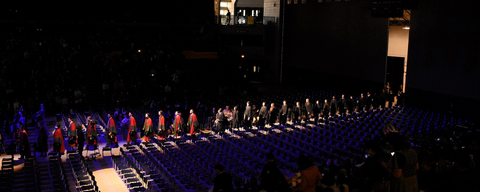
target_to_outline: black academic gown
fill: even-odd
[[[313,113],[313,105],[310,103],[306,103],[305,106],[306,114],[305,114],[307,119],[309,119]]]
[[[334,99],[332,99],[330,103],[330,113],[332,116],[335,115],[338,109],[338,105],[336,100]]]
[[[324,116],[328,116],[330,111],[330,107],[328,103],[324,103],[323,106],[323,114]]]
[[[345,113],[345,109],[347,106],[346,99],[342,98],[341,98],[338,103],[338,108],[340,112],[341,113]]]
[[[224,124],[224,119],[225,117],[223,112],[218,112],[216,115],[216,120],[218,120],[217,123],[217,130],[220,132],[224,132],[225,129]]]

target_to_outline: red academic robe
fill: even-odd
[[[178,129],[181,128],[182,124],[180,115],[178,115],[175,117],[174,126],[174,131],[176,137],[177,135]]]
[[[109,121],[109,128],[108,133],[112,132],[112,133],[116,134],[116,129],[115,122],[113,118],[110,118]],[[117,143],[118,142],[117,137],[115,134],[115,141],[113,142]],[[115,129],[115,131],[112,130]]]
[[[47,152],[48,150],[47,133],[45,127],[42,126],[39,131],[39,134],[37,140],[39,146],[38,150],[40,151],[38,152]]]
[[[87,134],[87,138],[89,138],[91,134],[91,133],[94,129],[95,133],[97,129],[96,126],[97,125],[94,125],[90,124],[88,128]],[[93,143],[87,140],[87,144],[90,145],[97,145],[98,143],[98,136],[96,135],[92,135],[96,137],[96,139],[94,139]]]
[[[159,121],[158,130],[163,130],[163,134],[158,136],[159,141],[160,140],[163,140],[166,136],[165,121],[165,119],[163,115],[159,117]]]
[[[151,118],[147,118],[145,121],[144,126],[144,132],[148,132],[147,131],[151,133],[152,135],[153,133],[153,125],[152,120]],[[152,139],[149,137],[145,136],[144,139],[145,142],[148,142]]]
[[[137,130],[136,126],[136,122],[134,117],[132,117],[134,116],[130,117],[130,123],[129,130],[127,136],[127,142],[135,141],[137,138],[137,136],[136,135],[131,138],[131,137],[129,133],[133,130],[137,131],[135,130]]]
[[[76,129],[76,124],[72,122],[70,126],[70,130],[71,134],[69,135],[76,137],[76,134],[75,135],[72,133],[76,133]],[[76,139],[75,143],[70,145],[70,147],[75,147],[78,142],[78,139]]]
[[[198,121],[196,115],[192,113],[191,115],[190,113],[189,121],[188,121],[190,128],[190,133],[191,135],[195,134],[195,126],[198,126]]]
[[[30,156],[31,154],[31,148],[29,144],[28,138],[28,134],[27,134],[26,130],[24,130],[21,132],[20,139],[20,146],[23,147],[23,152],[20,154],[26,156]]]
[[[65,149],[63,137],[61,130],[57,128],[54,133],[54,143],[56,139],[58,143],[59,141],[61,144],[60,153],[64,153],[65,151]]]

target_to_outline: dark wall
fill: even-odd
[[[384,81],[386,56],[387,56],[388,30],[388,20],[385,18],[372,18],[371,13],[372,1],[364,0],[359,1],[319,3],[316,1],[307,1],[307,4],[294,4],[286,5],[285,20],[284,67],[283,74],[286,80],[300,78],[306,74],[300,71],[317,74],[315,78],[320,79],[327,77],[332,83],[345,84],[344,78],[348,77],[349,81],[348,84],[352,85],[358,82],[366,82],[375,84],[381,87]]]
[[[437,93],[473,99],[480,100],[480,92],[478,89],[480,86],[480,25],[479,21],[480,15],[476,1],[425,0],[419,2],[418,10],[412,10],[411,26],[409,48],[409,57],[407,73],[407,88],[412,88]]]
[[[478,7],[474,1],[423,0],[419,2],[418,9],[412,11],[407,74],[406,84],[407,104],[412,106],[435,110],[479,122],[477,110],[480,106],[480,67],[480,28]]]
[[[28,6],[20,3],[13,3],[0,7],[0,15],[2,19],[37,20],[83,21],[130,22],[144,23],[142,22],[155,23],[190,23],[201,24],[214,22],[214,2],[210,0],[185,0],[181,1],[175,0],[162,0],[158,1],[138,2],[117,2],[113,3],[109,2],[97,2],[93,3],[81,2],[71,2],[62,4],[43,2],[34,2]]]

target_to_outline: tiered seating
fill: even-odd
[[[32,190],[36,190],[37,186],[36,181],[37,174],[36,167],[36,159],[32,158],[26,158],[24,162],[24,166],[22,170],[14,172],[12,180],[11,179],[12,185],[12,190],[10,191],[21,191]]]
[[[128,189],[132,191],[151,191],[151,189],[149,190],[150,175],[146,173],[150,173],[151,169],[148,165],[149,162],[145,162],[139,163],[136,158],[141,158],[145,156],[141,154],[136,146],[131,146],[126,149],[120,148],[121,156],[112,158],[112,162],[117,173],[121,178],[124,182]]]
[[[50,181],[54,191],[69,191],[68,182],[66,179],[66,177],[64,169],[62,165],[62,159],[59,157],[54,153],[50,153],[48,157],[49,163]]]
[[[176,187],[174,186],[179,186],[174,184],[175,181],[172,180],[172,174],[168,171],[164,165],[160,163],[159,158],[161,158],[164,154],[159,150],[159,146],[155,143],[147,143],[146,145],[142,144],[141,143],[140,147],[148,159],[148,161],[153,163],[152,167],[153,169],[154,170],[149,173],[151,181],[148,188],[152,188],[153,191],[169,191],[167,190]]]
[[[207,167],[203,167],[203,159],[198,156],[192,156],[191,153],[198,152],[192,145],[184,142],[179,142],[179,145],[176,147],[168,142],[163,146],[165,154],[169,160],[173,165],[173,170],[171,166],[166,169],[171,170],[170,173],[172,173],[178,183],[184,187],[182,188],[198,191],[204,191],[208,190],[212,183],[211,184],[212,175],[207,173],[214,173],[208,171]]]
[[[3,158],[2,161],[2,171],[1,169],[2,174],[0,174],[0,189],[3,191],[11,191],[13,187],[13,175],[14,171],[13,158]]]
[[[92,172],[88,166],[84,161],[78,154],[74,153],[75,154],[69,154],[68,160],[67,160],[69,164],[73,174],[76,187],[78,191],[94,191],[98,192],[99,190],[94,176]]]

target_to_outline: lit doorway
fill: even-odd
[[[403,17],[389,18],[389,25],[388,54],[386,68],[385,80],[385,84],[390,84],[390,88],[396,96],[398,89],[405,93],[405,87],[407,74],[408,52],[409,39],[410,25],[410,18],[411,10],[404,10]]]

